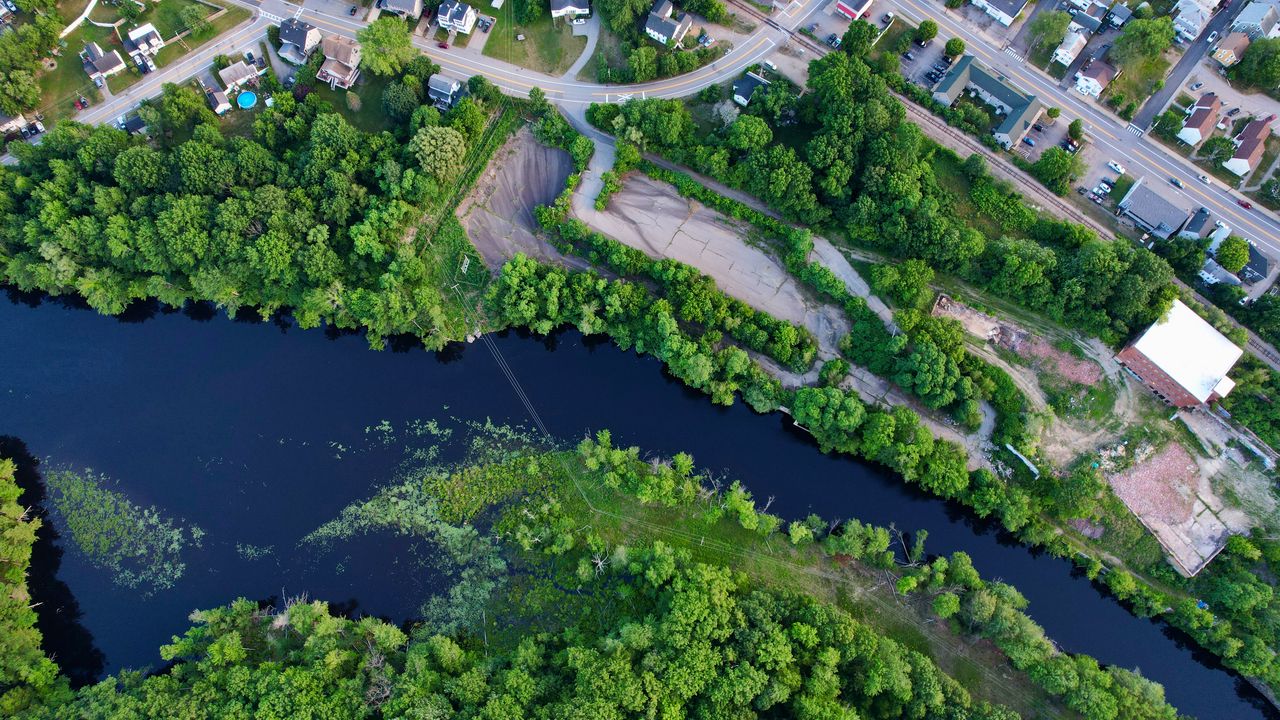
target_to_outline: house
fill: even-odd
[[[1173,11],[1173,22],[1176,35],[1181,42],[1191,42],[1202,33],[1215,11],[1217,3],[1215,0],[1178,0]]]
[[[143,133],[147,127],[145,122],[138,114],[134,114],[126,118],[123,128],[129,134],[134,135]]]
[[[992,131],[995,138],[1006,149],[1013,147],[1025,136],[1043,112],[1043,106],[1035,96],[1026,94],[976,61],[972,55],[966,55],[954,64],[932,94],[935,100],[947,106],[953,105],[959,97],[967,91],[995,109],[997,114],[1003,116],[1003,121]]]
[[[1231,228],[1224,223],[1220,221],[1215,222],[1216,229],[1210,234],[1210,244],[1207,251],[1212,255],[1216,255],[1217,252],[1222,243],[1231,235]]]
[[[1177,407],[1194,407],[1226,397],[1236,384],[1226,375],[1243,354],[1242,350],[1179,300],[1174,300],[1169,310],[1140,336],[1117,354],[1117,360],[1166,402]]]
[[[1144,230],[1161,239],[1168,239],[1185,225],[1190,214],[1187,210],[1180,208],[1152,190],[1145,184],[1145,177],[1140,177],[1117,205],[1122,212]]]
[[[1091,4],[1088,8],[1082,11],[1078,11],[1072,12],[1072,24],[1080,26],[1088,34],[1094,34],[1098,32],[1103,28],[1104,22],[1107,13],[1107,9],[1106,5]]]
[[[296,65],[304,65],[312,52],[319,46],[323,38],[318,28],[296,18],[289,18],[279,25],[279,38],[281,45],[277,53],[285,60]]]
[[[1232,141],[1236,146],[1236,151],[1233,157],[1223,163],[1224,167],[1238,176],[1242,177],[1248,174],[1257,167],[1260,159],[1264,152],[1266,141],[1271,135],[1270,125],[1276,119],[1276,115],[1270,115],[1265,118],[1256,118],[1248,123]]]
[[[1236,18],[1231,30],[1245,34],[1252,40],[1280,37],[1280,0],[1253,0],[1241,10],[1240,14]]]
[[[219,80],[228,92],[233,92],[248,84],[260,74],[259,68],[240,60],[218,71]]]
[[[1109,21],[1112,26],[1116,28],[1120,28],[1132,18],[1132,11],[1125,5],[1121,3],[1116,3],[1109,11]]]
[[[590,6],[588,0],[551,0],[550,5],[552,18],[581,16],[590,14]]]
[[[1229,67],[1238,63],[1243,56],[1245,51],[1252,42],[1249,36],[1242,32],[1233,32],[1224,37],[1212,55],[1213,59],[1224,67]]]
[[[1193,214],[1191,218],[1178,232],[1177,237],[1185,239],[1198,240],[1206,236],[1214,227],[1211,214],[1206,207],[1201,207]]]
[[[1190,110],[1188,115],[1177,135],[1180,140],[1194,147],[1208,138],[1217,122],[1222,109],[1222,103],[1219,97],[1213,92],[1205,92]]]
[[[1069,26],[1068,31],[1063,40],[1055,50],[1052,56],[1052,61],[1068,66],[1077,58],[1088,42],[1088,33],[1079,24],[1072,22]]]
[[[344,36],[331,35],[323,38],[321,45],[321,51],[325,59],[316,76],[318,81],[328,83],[331,88],[350,88],[359,75],[359,66],[361,58],[361,47],[355,40]]]
[[[28,123],[24,116],[20,114],[12,116],[0,112],[0,137],[11,133],[20,132]]]
[[[204,90],[208,104],[215,114],[219,115],[223,115],[231,109],[231,105],[226,94],[222,91],[212,87],[205,87]]]
[[[1241,283],[1240,279],[1230,273],[1213,259],[1211,258],[1205,260],[1204,264],[1197,274],[1202,281],[1207,285],[1215,285],[1219,283],[1225,283],[1230,285],[1239,286]]]
[[[428,96],[438,108],[451,108],[462,92],[462,84],[459,80],[436,73],[431,76],[428,81]]]
[[[437,13],[437,24],[446,31],[454,31],[464,34],[471,34],[477,22],[478,16],[474,8],[469,5],[458,0],[447,0],[440,4]]]
[[[1119,74],[1118,70],[1105,61],[1095,58],[1087,63],[1075,76],[1075,90],[1083,95],[1097,99],[1106,88]]]
[[[382,7],[382,12],[396,15],[405,18],[416,20],[422,15],[423,8],[423,4],[422,0],[384,0]]]
[[[85,71],[95,83],[101,83],[104,79],[125,69],[125,64],[118,51],[113,49],[109,52],[104,52],[96,42],[87,43],[80,55]]]
[[[734,82],[732,95],[734,102],[744,107],[748,105],[753,94],[759,87],[771,84],[767,79],[753,72],[747,72],[745,75],[739,78]]]
[[[659,43],[678,46],[692,25],[692,18],[686,13],[682,13],[673,20],[674,8],[670,0],[656,0],[646,20],[645,29],[646,35]]]
[[[1253,284],[1265,280],[1270,271],[1270,259],[1262,253],[1252,241],[1248,241],[1249,249],[1249,260],[1239,274],[1240,279],[1246,284]]]
[[[141,60],[145,63],[146,59],[151,59],[153,65],[155,56],[166,44],[152,23],[146,23],[128,32],[122,43],[126,51],[135,62]]]
[[[872,4],[872,0],[836,0],[834,8],[835,12],[840,14],[851,20],[855,20],[866,17],[869,13]]]
[[[972,0],[972,4],[980,9],[1006,27],[1010,26],[1017,17],[1022,13],[1030,0]]]

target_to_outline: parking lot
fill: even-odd
[[[926,48],[922,48],[913,39],[909,52],[915,59],[910,61],[905,56],[901,58],[901,70],[903,75],[913,82],[927,88],[932,89],[938,82],[928,78],[927,74],[938,67],[945,74],[945,64],[943,60],[943,52],[947,38],[938,37],[931,41]]]
[[[819,42],[828,43],[830,36],[842,37],[852,22],[844,15],[834,12],[834,3],[828,7],[826,12],[816,13],[810,24],[806,27]]]

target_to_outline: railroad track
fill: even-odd
[[[768,26],[786,34],[788,39],[808,48],[819,56],[824,55],[832,49],[824,45],[796,30],[785,27],[779,23],[770,15],[763,12],[748,2],[731,0],[730,4],[744,13]]]

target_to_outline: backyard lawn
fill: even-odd
[[[598,75],[601,61],[612,70],[625,70],[627,66],[627,58],[623,51],[621,38],[602,25],[600,29],[596,47],[591,58],[583,67],[577,75],[577,80],[588,82],[597,82],[602,80]]]
[[[360,110],[352,111],[348,105],[348,94],[352,91],[332,90],[327,85],[318,83],[312,92],[326,100],[345,118],[354,126],[367,132],[377,132],[390,129],[393,123],[382,110],[382,92],[391,79],[362,72],[353,90],[360,99]]]
[[[189,35],[181,40],[166,44],[157,55],[155,59],[158,66],[163,67],[184,55],[192,49],[196,48],[250,18],[250,13],[247,9],[236,6],[230,6],[222,15],[208,22],[208,29],[200,33]]]
[[[483,50],[484,55],[553,75],[564,74],[583,51],[586,44],[586,37],[573,37],[570,24],[563,22],[553,23],[548,15],[529,25],[519,25],[512,22],[509,17],[499,17]],[[522,42],[516,39],[516,34],[522,34],[525,38]]]
[[[37,80],[41,90],[40,106],[36,111],[45,114],[45,125],[74,113],[73,101],[80,93],[96,104],[100,97],[100,93],[83,69],[79,54],[87,42],[97,42],[105,48],[112,47],[119,49],[119,44],[114,44],[114,38],[107,29],[84,24],[65,39],[66,45],[62,50],[62,54],[56,58],[57,66],[54,70],[41,73]]]

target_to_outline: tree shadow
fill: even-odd
[[[16,481],[22,492],[19,503],[32,509],[32,514],[42,521],[32,552],[28,584],[37,615],[37,628],[43,635],[42,645],[45,653],[55,661],[75,688],[95,682],[102,676],[106,662],[104,654],[97,648],[92,633],[81,623],[82,613],[77,600],[68,586],[57,577],[64,550],[58,545],[59,535],[45,506],[46,494],[44,482],[38,468],[39,460],[30,454],[25,443],[17,437],[0,435],[0,456],[13,460],[16,466]]]

